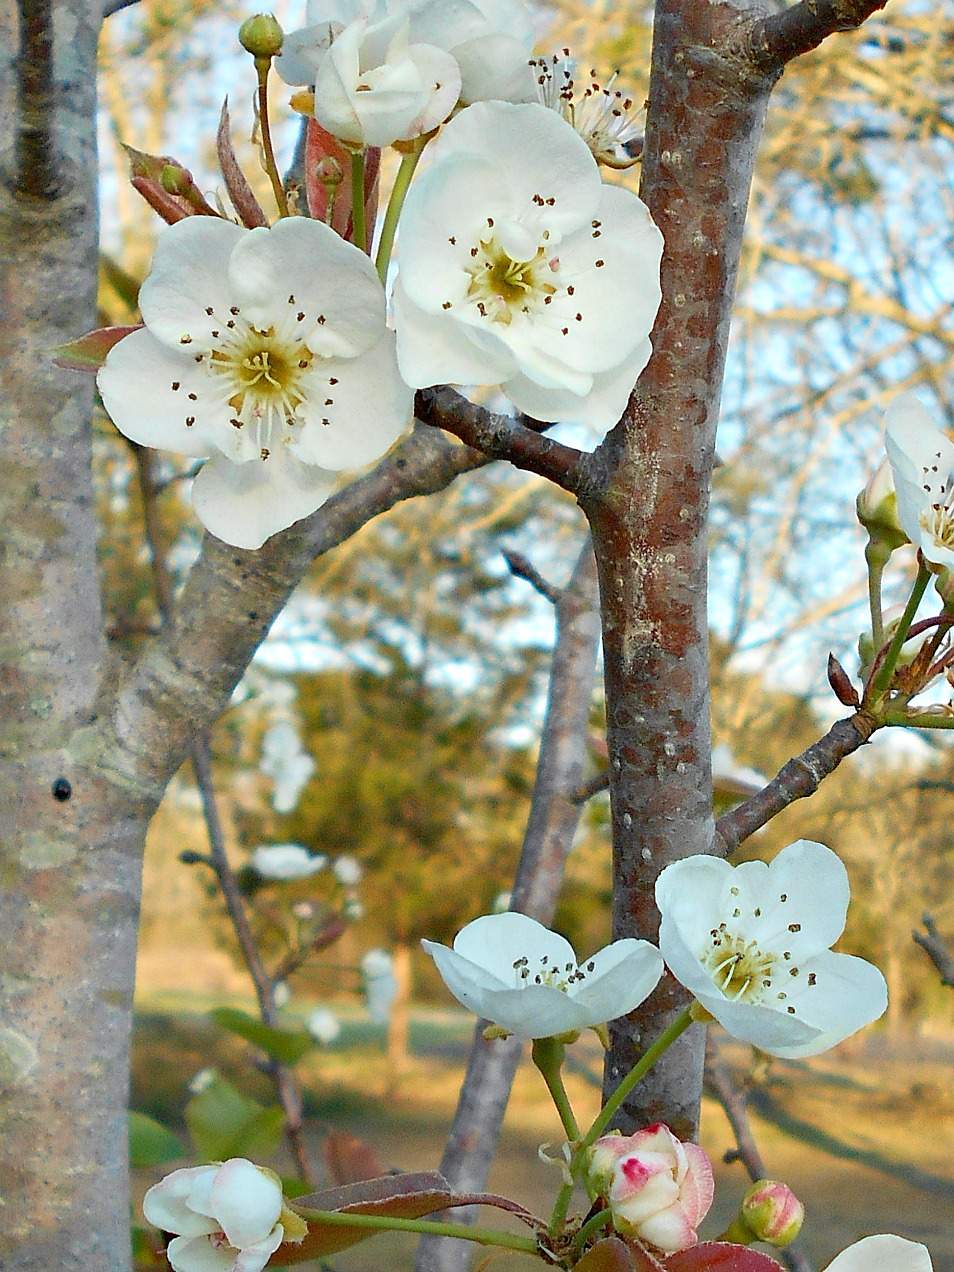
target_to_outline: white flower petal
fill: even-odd
[[[827,1272],[932,1272],[933,1266],[929,1252],[923,1244],[910,1241],[894,1235],[872,1235],[855,1243],[840,1254],[828,1266]]]
[[[516,912],[507,912],[503,914],[482,916],[467,925],[456,936],[453,947],[455,952],[489,971],[503,983],[510,986],[517,986],[514,962],[529,953],[535,963],[545,959],[551,967],[575,962],[575,955],[571,945],[561,936],[526,915]]]
[[[954,568],[954,551],[949,544],[954,539],[953,520],[947,516],[941,519],[948,531],[948,538],[942,542],[925,524],[925,516],[935,508],[943,510],[948,508],[954,486],[954,444],[936,425],[929,412],[912,393],[901,394],[889,407],[885,419],[886,431],[885,444],[894,479],[899,522],[912,542],[920,547],[927,561]]]
[[[216,1173],[210,1193],[212,1211],[221,1224],[223,1232],[231,1244],[240,1250],[269,1238],[278,1221],[282,1207],[282,1189],[278,1182],[246,1159],[236,1158],[225,1162]]]
[[[273,227],[248,230],[231,255],[228,268],[232,296],[252,322],[267,328],[280,323],[292,334],[305,338],[310,349],[324,358],[355,357],[378,343],[384,326],[385,296],[369,257],[322,223],[305,217],[287,217]]]
[[[192,500],[196,514],[209,531],[224,542],[244,549],[257,549],[272,535],[309,515],[324,503],[334,488],[335,476],[317,467],[299,463],[280,446],[265,462],[254,460],[240,466],[216,455],[204,465],[193,483]]]
[[[571,988],[570,993],[575,1002],[599,1023],[625,1015],[645,1000],[656,986],[663,972],[663,960],[658,948],[646,941],[626,937],[605,947],[581,965],[587,978]]]
[[[236,1251],[232,1249],[215,1246],[207,1236],[177,1237],[169,1244],[166,1253],[173,1272],[234,1272]]]
[[[865,960],[849,955],[826,952],[806,964],[804,969],[815,977],[815,983],[792,993],[790,1001],[796,1008],[802,1021],[820,1029],[820,1036],[811,1043],[778,1048],[774,1053],[784,1058],[799,1058],[824,1052],[880,1017],[887,1008],[887,985],[879,969]]]
[[[177,1169],[148,1190],[143,1199],[143,1214],[149,1222],[164,1231],[191,1237],[215,1231],[218,1225],[207,1215],[199,1214],[188,1204],[196,1189],[207,1177],[210,1181],[219,1167],[209,1166]]]
[[[291,454],[305,463],[333,471],[363,467],[381,458],[406,430],[413,417],[413,392],[399,375],[394,334],[386,331],[380,340],[358,360],[324,360],[319,372],[326,381],[332,376],[337,382],[327,387],[325,397],[318,391],[306,401],[305,423],[290,445]]]
[[[536,90],[528,59],[528,50],[520,39],[502,33],[478,37],[458,44],[452,50],[460,69],[461,81],[460,97],[464,104],[495,100],[517,103],[527,103],[535,100]]]
[[[234,413],[215,388],[203,366],[197,365],[191,354],[184,355],[159,342],[147,328],[128,334],[112,348],[97,375],[97,384],[107,413],[123,435],[140,444],[194,457],[208,456],[231,431],[228,421]]]
[[[281,1244],[284,1236],[284,1227],[277,1223],[271,1233],[252,1245],[243,1248],[236,1258],[234,1266],[234,1272],[261,1272],[268,1263],[271,1256]]]
[[[514,360],[511,351],[498,342],[496,349],[476,344],[469,328],[459,323],[450,323],[423,310],[408,299],[400,275],[395,283],[392,296],[397,332],[397,358],[403,379],[411,386],[421,388],[440,383],[471,384],[498,383],[510,377],[514,369]]]
[[[648,362],[653,351],[647,338],[633,353],[631,357],[612,370],[592,376],[592,386],[584,398],[565,390],[543,388],[524,375],[517,375],[502,383],[503,390],[517,408],[533,418],[545,421],[575,421],[602,431],[612,428],[622,416],[639,375]]]
[[[227,279],[229,259],[235,247],[248,232],[231,222],[215,217],[197,215],[186,218],[166,228],[158,240],[151,270],[139,291],[139,306],[146,325],[155,337],[173,349],[193,347],[196,352],[210,348],[212,330],[220,325],[218,314],[226,313],[231,300]]]

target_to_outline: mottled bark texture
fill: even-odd
[[[547,925],[552,921],[563,880],[565,866],[582,810],[568,797],[579,783],[584,768],[599,634],[598,602],[595,563],[590,543],[586,542],[567,588],[560,590],[536,583],[555,604],[557,629],[545,719],[529,818],[513,889],[512,907]],[[523,1050],[523,1042],[515,1037],[490,1041],[483,1038],[484,1021],[477,1022],[466,1075],[440,1166],[441,1173],[458,1192],[479,1192],[485,1188],[516,1069]],[[464,1242],[452,1238],[423,1237],[418,1245],[417,1272],[462,1272],[470,1265],[474,1251]],[[476,1222],[477,1208],[455,1212],[456,1222]],[[522,571],[511,559],[511,569],[529,578],[533,570]]]

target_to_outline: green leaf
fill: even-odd
[[[95,372],[104,364],[107,355],[114,345],[127,335],[141,328],[142,324],[100,328],[52,350],[50,355],[56,365],[69,370]]]
[[[128,1117],[130,1165],[133,1169],[161,1165],[186,1155],[186,1150],[180,1139],[156,1120],[140,1112],[130,1110]]]
[[[303,1029],[286,1029],[269,1026],[244,1011],[231,1008],[217,1008],[210,1013],[212,1019],[220,1026],[234,1033],[256,1046],[282,1064],[293,1065],[316,1045],[311,1035]]]
[[[284,1128],[284,1112],[279,1105],[264,1106],[244,1095],[230,1083],[218,1078],[186,1105],[185,1119],[199,1158],[208,1161],[223,1161],[238,1155],[252,1159],[268,1156],[277,1146]]]

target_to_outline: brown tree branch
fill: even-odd
[[[746,1109],[744,1092],[736,1086],[716,1047],[709,1042],[706,1053],[705,1085],[724,1110],[735,1138],[736,1148],[726,1153],[723,1160],[727,1163],[737,1159],[742,1163],[753,1183],[770,1177],[751,1130]],[[778,1253],[791,1272],[814,1272],[814,1268],[799,1239]]]
[[[835,770],[841,762],[867,742],[877,727],[871,717],[859,712],[848,718],[837,721],[823,738],[786,763],[773,780],[761,791],[720,817],[716,824],[716,840],[719,853],[728,855],[757,830],[766,824],[791,803],[814,794],[821,782]]]
[[[551,670],[549,694],[529,818],[513,890],[512,907],[546,924],[552,921],[566,862],[581,811],[566,794],[578,785],[585,758],[599,628],[596,570],[589,540],[581,552],[569,584],[555,595],[557,631]],[[489,1042],[482,1037],[486,1022],[477,1021],[467,1072],[439,1170],[459,1192],[475,1192],[483,1189],[496,1151],[500,1128],[523,1045],[515,1036]],[[419,1272],[464,1272],[473,1253],[466,1242],[445,1238],[424,1237],[420,1243],[416,1266]],[[473,1222],[476,1212],[460,1211],[458,1221]]]
[[[494,459],[506,459],[517,467],[543,476],[573,494],[580,494],[586,483],[589,454],[558,442],[527,426],[518,418],[493,413],[470,402],[450,386],[438,386],[418,391],[415,400],[415,415],[424,423],[441,428],[457,437],[467,445]]]
[[[954,955],[938,931],[931,914],[926,911],[922,916],[922,922],[925,932],[915,930],[912,934],[913,940],[925,950],[941,977],[941,983],[954,989]]]
[[[885,7],[887,0],[802,0],[778,13],[757,18],[748,29],[745,39],[745,57],[763,74],[780,74],[788,63],[819,46],[824,40],[835,33],[851,31],[859,27],[875,12]]]
[[[66,162],[57,145],[56,136],[57,93],[53,70],[53,49],[54,33],[52,0],[19,0],[20,49],[16,62],[17,86],[17,113],[13,189],[20,196],[45,200],[55,199],[63,188],[63,167]]]

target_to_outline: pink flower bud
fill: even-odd
[[[751,1231],[756,1239],[780,1248],[787,1246],[799,1235],[804,1218],[804,1207],[785,1184],[769,1180],[759,1180],[746,1193],[740,1206],[740,1216],[743,1222]]]
[[[624,1235],[634,1236],[668,1254],[685,1249],[697,1243],[696,1229],[712,1204],[714,1185],[711,1163],[703,1150],[695,1144],[680,1142],[663,1123],[658,1123],[628,1137],[613,1135],[602,1137],[593,1147],[588,1165],[588,1178],[608,1201],[617,1230]]]

